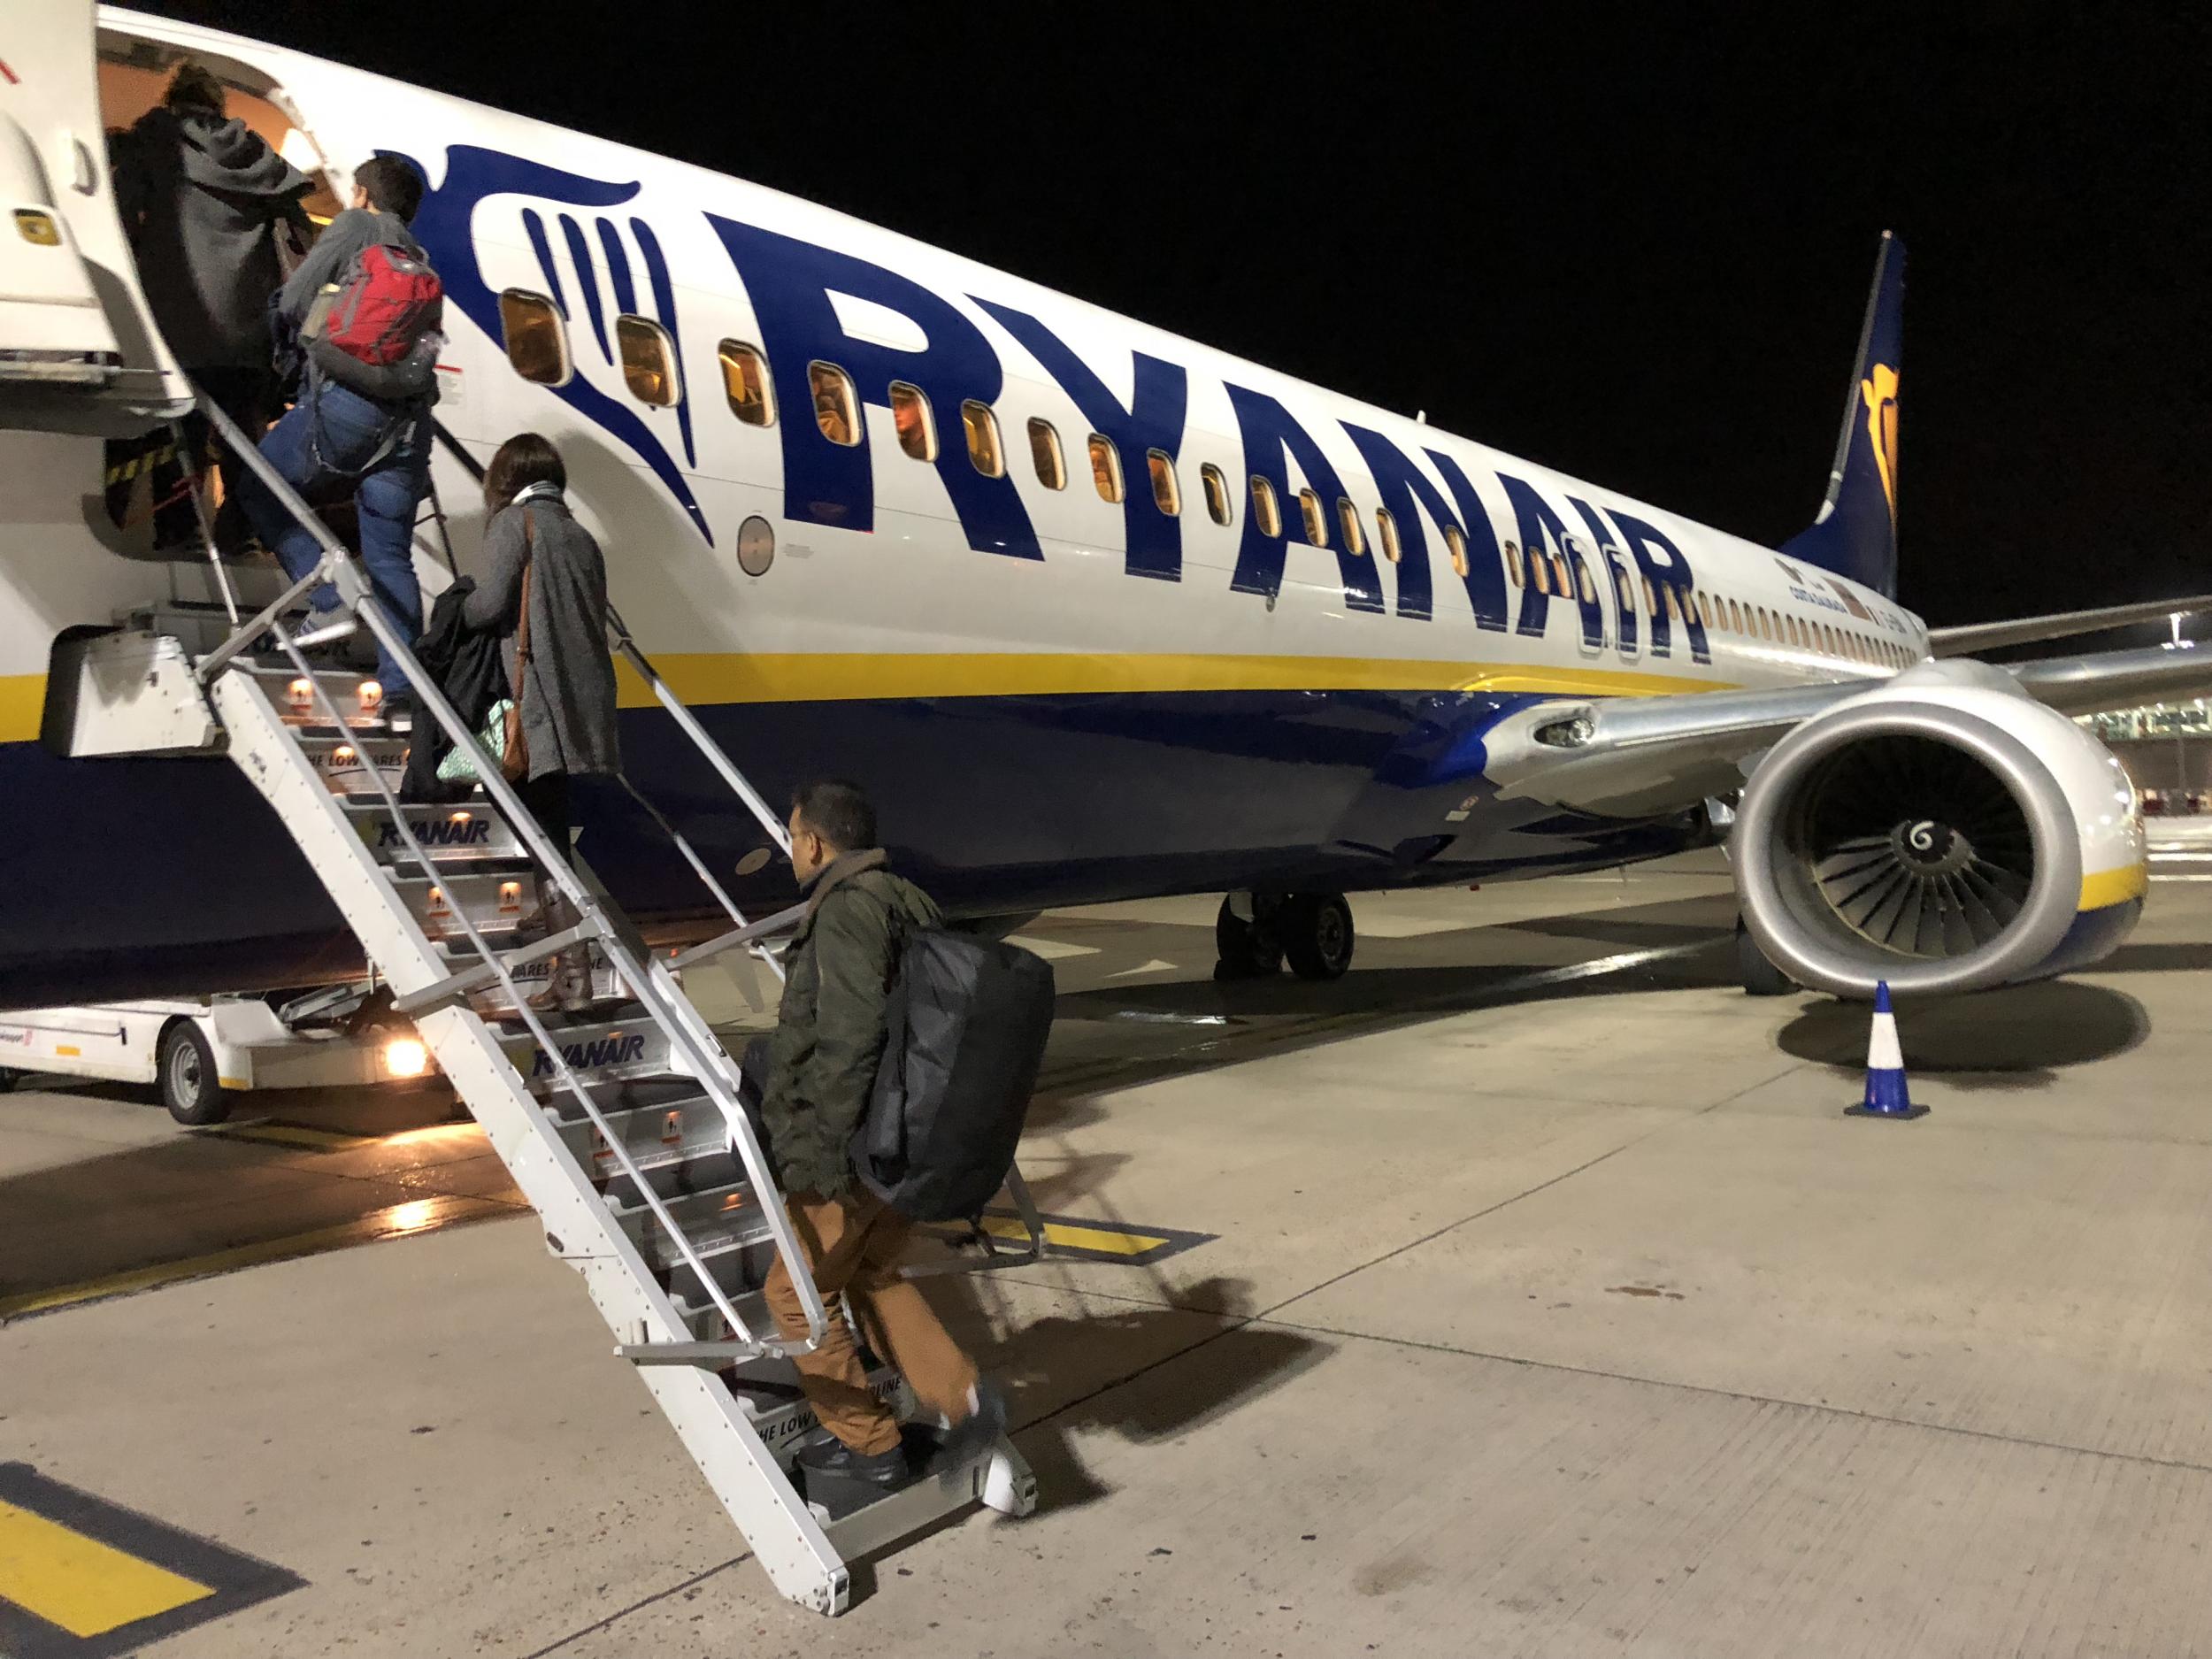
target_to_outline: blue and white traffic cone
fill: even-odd
[[[1926,1115],[1928,1109],[1910,1102],[1888,984],[1884,980],[1878,984],[1870,1027],[1864,1099],[1861,1104],[1847,1109],[1846,1115],[1883,1118],[1909,1119]]]

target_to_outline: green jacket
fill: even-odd
[[[926,893],[888,870],[883,850],[842,854],[818,876],[785,961],[787,976],[776,1030],[771,1041],[762,1110],[772,1156],[787,1191],[841,1197],[854,1184],[848,1146],[868,1105],[885,1041],[887,996],[904,945],[916,931],[939,924],[941,914]]]

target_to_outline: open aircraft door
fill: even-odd
[[[116,208],[105,153],[92,0],[41,0],[0,8],[0,427],[120,436],[136,434],[188,410],[192,399],[184,376],[152,324]]]

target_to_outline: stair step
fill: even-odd
[[[695,1340],[704,1341],[723,1341],[735,1338],[739,1334],[712,1302],[703,1296],[695,1301],[672,1297],[677,1310]],[[731,1296],[732,1304],[745,1323],[748,1335],[757,1339],[774,1334],[775,1322],[762,1292],[757,1290],[741,1291]]]
[[[288,726],[328,727],[326,717],[306,675],[302,677],[287,659],[257,658],[244,666]],[[349,725],[381,724],[382,688],[373,675],[320,667],[311,675]]]
[[[729,1194],[740,1194],[750,1202],[746,1174],[739,1159],[726,1148],[704,1149],[685,1156],[634,1159],[648,1187],[665,1202],[695,1198],[725,1201]],[[645,1210],[637,1198],[637,1182],[612,1159],[596,1171],[604,1180],[603,1196],[620,1219]]]
[[[390,883],[426,934],[433,940],[456,940],[471,960],[475,959],[453,913],[462,911],[482,935],[492,941],[508,937],[526,914],[537,909],[534,881],[528,874],[503,872],[472,872],[457,869],[435,879],[394,872]]]
[[[813,1409],[795,1385],[763,1384],[743,1379],[732,1383],[731,1390],[746,1409],[754,1431],[786,1466],[802,1446],[825,1433]],[[890,1402],[902,1423],[916,1416],[917,1406],[898,1371],[879,1363],[871,1364],[866,1373],[869,1388],[877,1397]]]
[[[620,1017],[587,1019],[572,1025],[548,1025],[571,1070],[585,1083],[680,1075],[673,1062],[671,1037],[640,1009],[616,1010]],[[532,1089],[542,1097],[550,1093],[565,1093],[557,1070],[526,1028],[518,1025],[499,1029],[500,1045]]]
[[[728,1148],[729,1132],[718,1106],[689,1079],[669,1079],[638,1084],[618,1084],[590,1091],[615,1139],[641,1168],[683,1160],[704,1152]],[[586,1169],[599,1173],[618,1167],[612,1148],[564,1089],[548,1100],[549,1109],[556,1108],[556,1127],[571,1152]],[[616,1105],[613,1100],[626,1100],[631,1103]]]
[[[432,864],[438,866],[498,862],[527,863],[527,856],[518,839],[495,807],[486,802],[456,806],[406,806],[402,810],[408,833],[429,853]],[[342,808],[377,860],[388,866],[403,859],[401,869],[415,869],[399,830],[380,798],[348,796]]]
[[[623,981],[612,967],[595,951],[591,979],[593,995],[603,1003],[621,1003],[630,1000]],[[524,999],[545,989],[550,978],[552,958],[541,957],[511,967],[510,973]],[[495,1018],[514,1015],[517,1005],[503,986],[496,983],[484,990],[472,995],[469,1002],[481,1016]],[[459,965],[472,965],[478,960],[471,951],[459,960]]]
[[[664,1199],[664,1206],[702,1261],[744,1249],[771,1239],[766,1219],[749,1183],[738,1181],[719,1188]],[[650,1210],[641,1204],[612,1212],[615,1220],[653,1263],[668,1268],[683,1260]]]
[[[403,780],[409,748],[407,737],[373,737],[332,733],[326,729],[321,734],[301,733],[300,744],[334,793],[342,795],[361,794],[376,799],[373,773],[380,772],[388,785],[396,790]]]

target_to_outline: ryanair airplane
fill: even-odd
[[[1902,246],[1883,242],[1824,503],[1809,529],[1770,549],[805,203],[691,165],[225,34],[70,0],[47,0],[0,26],[0,1006],[308,983],[359,970],[359,951],[288,836],[235,769],[183,759],[84,757],[53,713],[58,654],[119,625],[176,633],[219,611],[210,567],[107,513],[104,440],[142,434],[189,406],[186,379],[151,320],[114,205],[103,134],[133,123],[188,58],[220,77],[236,114],[311,177],[327,213],[370,156],[404,156],[427,183],[415,228],[448,292],[434,480],[463,571],[476,550],[482,462],[517,431],[545,433],[566,457],[575,507],[605,546],[616,605],[683,700],[768,796],[819,772],[853,776],[877,797],[895,857],[958,913],[979,919],[1143,895],[1220,892],[1223,972],[1342,973],[1354,944],[1349,893],[1615,867],[1728,837],[1741,900],[1746,968],[1834,993],[1964,991],[2092,963],[2128,933],[2146,895],[2144,831],[2119,764],[2068,717],[2212,683],[2190,651],[2124,651],[1999,669],[1961,653],[2164,614],[2187,600],[1932,633],[1895,600]],[[631,780],[750,899],[773,909],[791,897],[764,839],[634,678],[622,736]],[[705,911],[697,882],[645,812],[611,790],[581,801],[582,851],[629,914],[673,930]],[[439,531],[426,520],[417,545],[426,589],[451,580]],[[273,569],[236,571],[255,606],[282,590]]]

